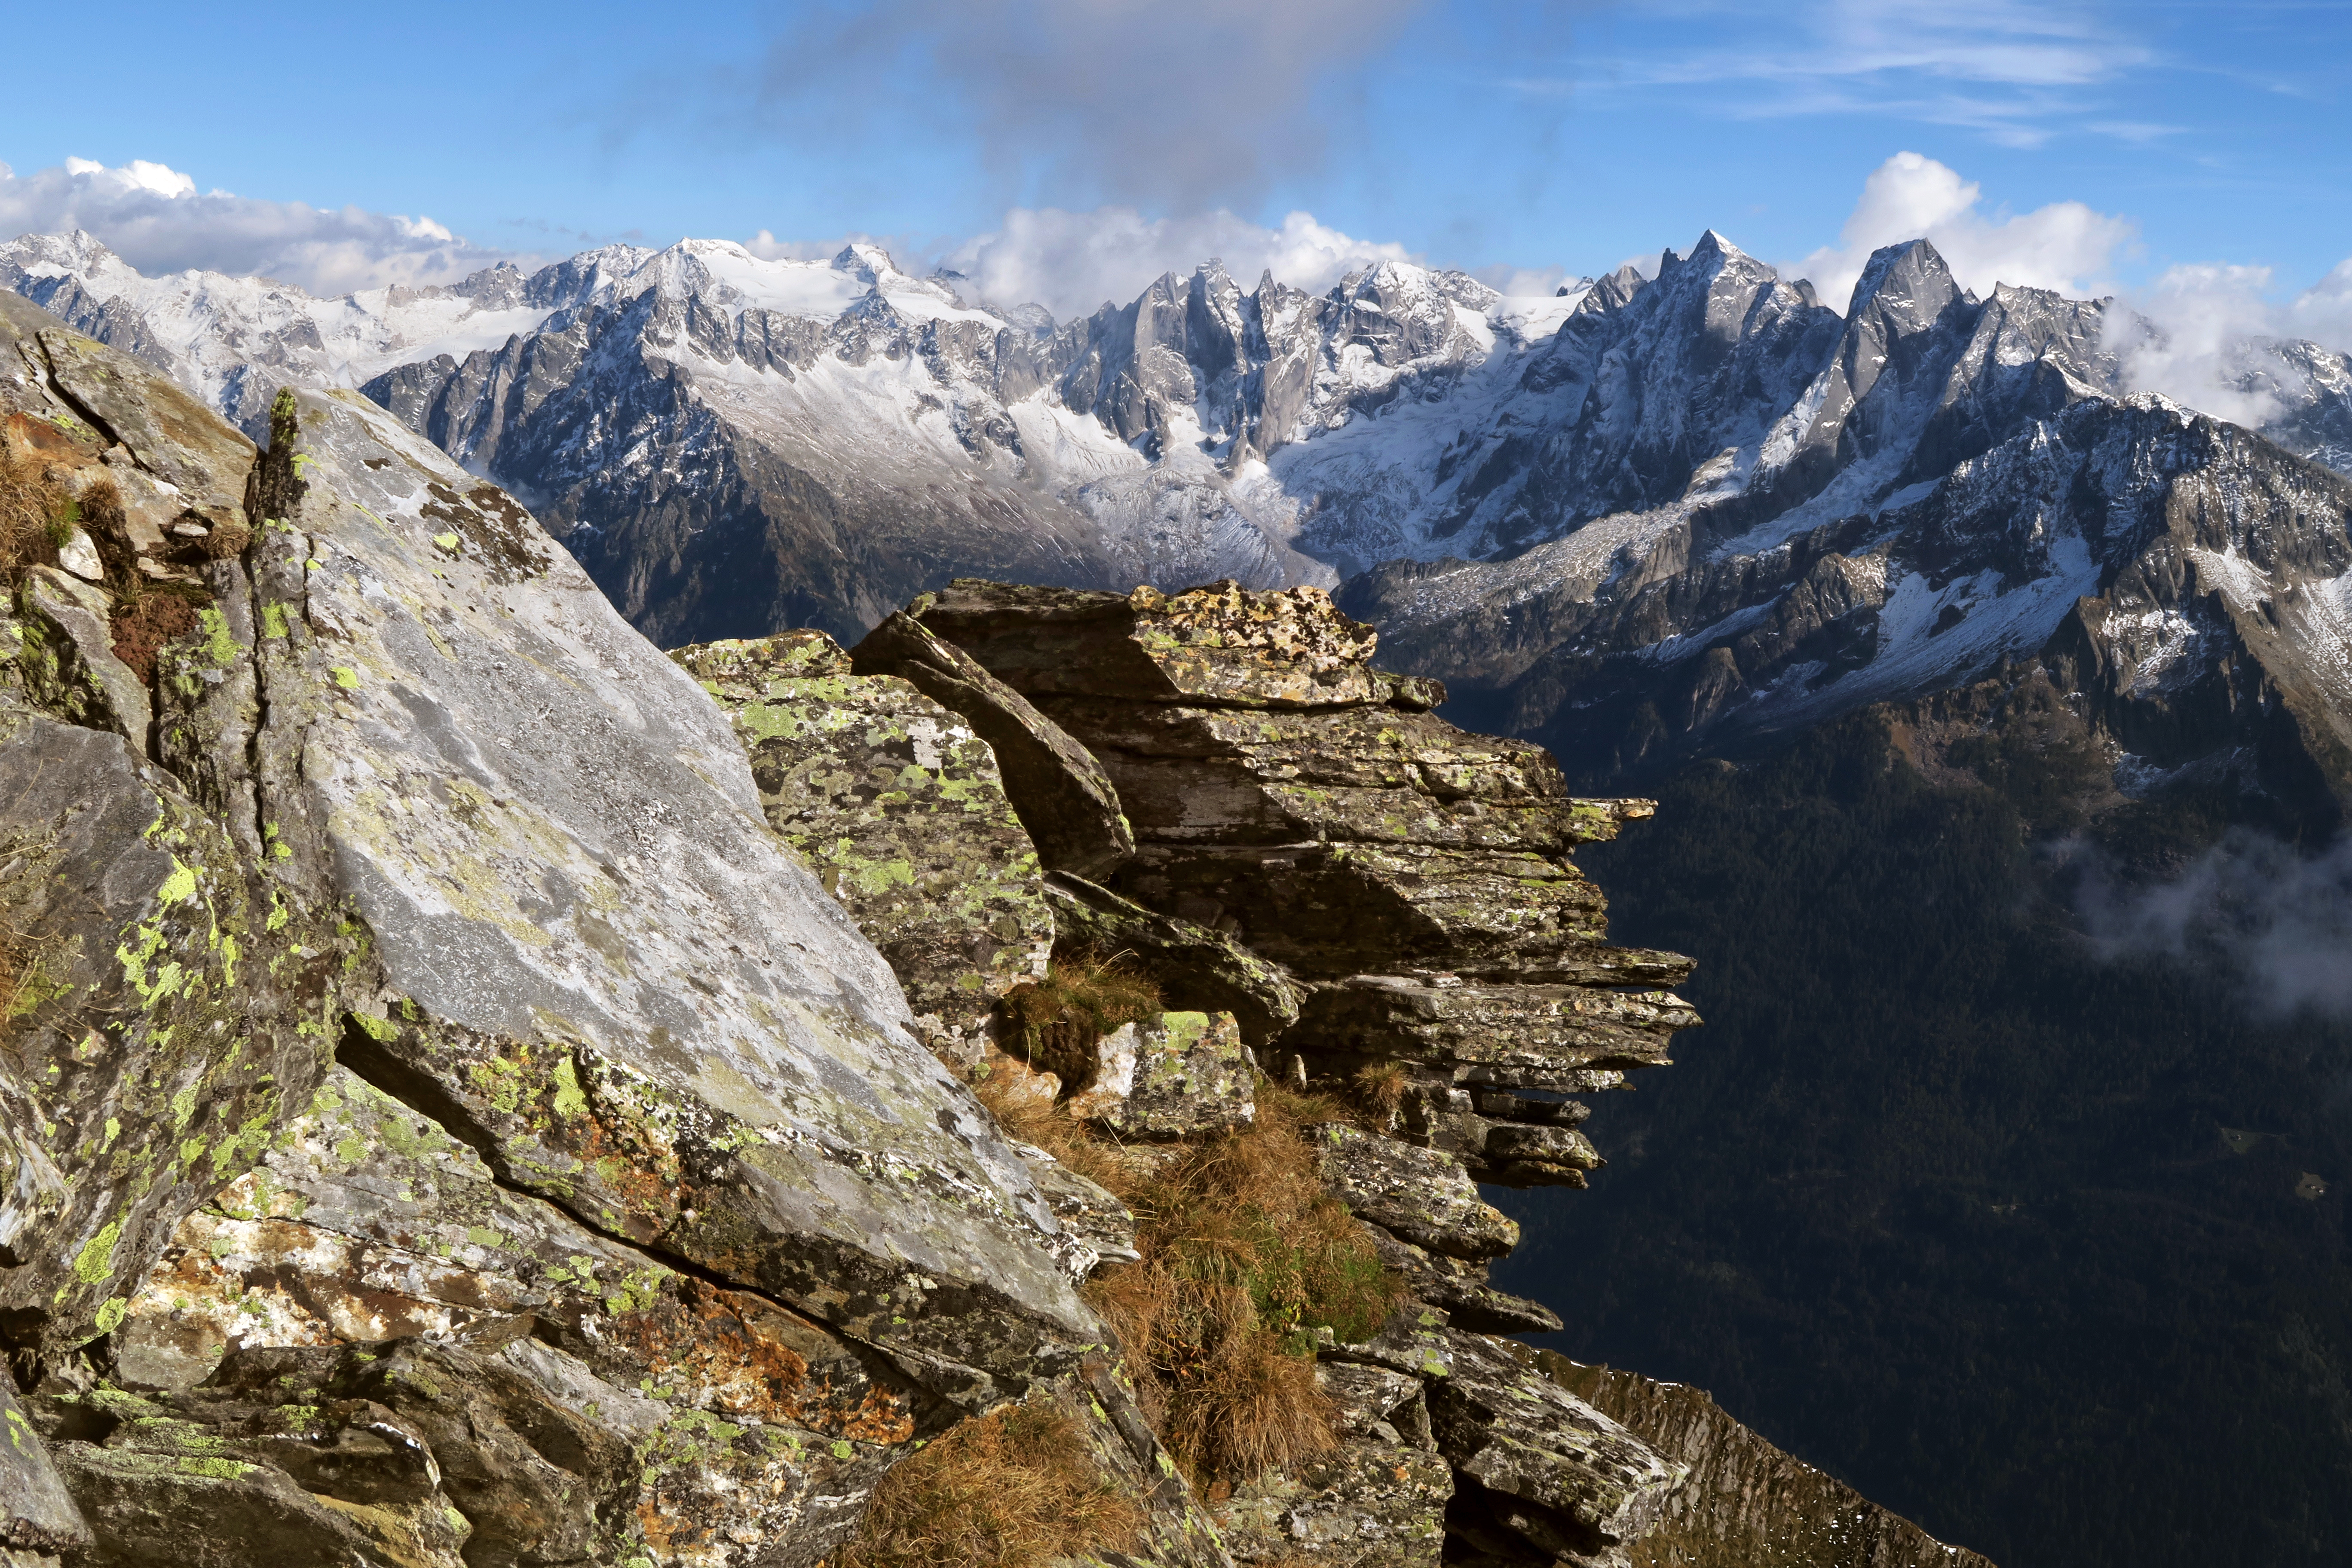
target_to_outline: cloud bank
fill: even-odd
[[[2220,418],[2257,427],[2280,413],[2280,401],[2260,376],[2249,379],[2249,344],[2269,338],[2306,338],[2337,351],[2352,352],[2352,259],[2292,301],[2275,300],[2271,268],[2222,262],[2174,265],[2149,282],[2127,289],[2110,281],[2137,237],[2132,222],[2070,200],[2024,213],[1984,212],[1980,186],[1936,161],[1906,151],[1871,173],[1836,246],[1825,247],[1783,270],[1812,279],[1826,302],[1846,309],[1854,281],[1874,248],[1923,237],[1937,247],[1962,285],[1984,296],[1997,283],[2047,289],[2076,298],[2115,296],[2122,308],[2109,320],[2108,345],[2118,356],[2125,388],[2158,393]],[[2271,377],[2294,374],[2274,363],[2261,367]]]
[[[215,190],[199,193],[194,178],[158,163],[135,160],[118,168],[72,157],[62,165],[20,176],[0,163],[0,237],[83,229],[95,235],[135,268],[149,275],[192,269],[272,277],[323,296],[396,283],[415,286],[449,283],[513,256],[477,247],[425,216],[378,214],[355,206],[322,210],[299,202],[272,202]]]
[[[1402,245],[1358,239],[1321,224],[1304,211],[1292,212],[1275,228],[1251,223],[1222,210],[1187,218],[1147,219],[1131,207],[1104,207],[1086,214],[1048,209],[1013,209],[995,231],[953,247],[939,260],[968,279],[972,292],[996,304],[1041,303],[1060,320],[1088,314],[1106,302],[1124,306],[1165,272],[1187,273],[1204,261],[1217,258],[1245,290],[1254,289],[1264,272],[1309,291],[1326,289],[1346,273],[1388,260],[1416,260]]]

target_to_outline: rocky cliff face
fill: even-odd
[[[0,924],[8,1001],[0,1063],[2,1548],[12,1563],[812,1564],[886,1551],[860,1531],[881,1481],[934,1442],[1025,1409],[1064,1435],[1087,1495],[1128,1500],[1100,1562],[1627,1563],[1691,1464],[1549,1378],[1495,1331],[1558,1319],[1484,1282],[1516,1235],[1471,1177],[1574,1184],[1600,1161],[1566,1095],[1607,1089],[1693,1018],[1664,991],[1687,961],[1613,948],[1569,849],[1641,811],[1571,797],[1541,753],[1439,724],[1434,687],[1373,669],[1374,637],[1316,593],[1087,595],[959,584],[846,657],[814,634],[659,656],[520,508],[355,396],[278,396],[263,452],[136,363],[2,298],[9,503],[40,507],[14,541],[0,674]],[[976,1055],[1157,1160],[1185,1160],[1255,1122],[1262,1062],[1310,1091],[1314,1158],[1405,1295],[1381,1321],[1295,1325],[1328,1428],[1314,1458],[1201,1496],[1172,1460],[1082,1283],[1133,1256],[1137,1220],[1099,1185],[1006,1131],[966,1086]],[[1147,965],[1172,1010],[1087,1040],[1062,1084],[997,1053],[990,999],[1034,975],[1057,930]],[[1081,803],[1043,866],[1025,824]]]

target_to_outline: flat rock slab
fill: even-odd
[[[1047,693],[1251,708],[1304,708],[1389,701],[1392,680],[1370,668],[1378,634],[1345,615],[1317,587],[1251,593],[1228,581],[1170,596],[1147,586],[1129,595],[959,579],[913,609],[918,619],[1013,689],[1032,698]]]
[[[1093,878],[1105,876],[1133,856],[1135,839],[1118,792],[1097,759],[1023,695],[992,675],[976,661],[906,613],[892,613],[858,645],[852,657],[856,673],[900,678],[971,724],[993,751],[1003,783],[1045,868]]]
[[[1307,843],[1293,845],[1143,845],[1111,886],[1141,904],[1229,931],[1252,950],[1307,977],[1336,977],[1408,967],[1533,979],[1558,966],[1580,964],[1606,943],[1605,899],[1573,866],[1538,855],[1391,842]]]
[[[1404,976],[1360,975],[1317,990],[1285,1044],[1302,1052],[1395,1058],[1449,1068],[1457,1081],[1522,1087],[1571,1089],[1583,1069],[1625,1069],[1665,1064],[1675,1032],[1698,1023],[1696,1013],[1680,998],[1664,992],[1631,993],[1589,987],[1449,984]]]
[[[1475,1185],[1454,1156],[1336,1121],[1310,1129],[1324,1181],[1355,1215],[1416,1246],[1455,1258],[1483,1259],[1502,1256],[1517,1244],[1518,1226],[1480,1198]]]
[[[1305,993],[1285,969],[1255,955],[1222,932],[1190,921],[1158,913],[1083,878],[1055,870],[1045,877],[1045,891],[1060,935],[1097,952],[1124,954],[1151,976],[1166,1000],[1179,1008],[1233,1014],[1247,1044],[1259,1047],[1297,1020]]]
[[[1098,1044],[1094,1076],[1069,1102],[1069,1112],[1121,1137],[1161,1140],[1211,1135],[1248,1126],[1255,1121],[1255,1063],[1230,1013],[1171,1012],[1120,1026]]]
[[[951,1060],[975,1061],[993,999],[1022,981],[1043,977],[1055,934],[1033,845],[1005,794],[992,748],[965,720],[897,677],[853,675],[848,655],[821,631],[794,631],[767,638],[696,645],[669,655],[725,707],[746,749],[767,822],[802,857],[882,953],[901,984],[927,1043]]]
[[[1428,1382],[1427,1394],[1435,1443],[1459,1473],[1486,1492],[1528,1507],[1497,1510],[1530,1546],[1560,1555],[1600,1556],[1643,1534],[1684,1478],[1684,1466],[1668,1461],[1618,1423],[1560,1387],[1536,1365],[1534,1351],[1511,1342],[1454,1330],[1449,1375]]]
[[[1292,710],[1211,708],[1049,695],[1039,706],[1097,754],[1108,771],[1139,840],[1172,843],[1295,843],[1304,841],[1381,841],[1559,853],[1576,844],[1614,836],[1619,803],[1581,800],[1570,795],[1556,762],[1539,745],[1464,731],[1433,714],[1372,706]]]
[[[287,629],[263,639],[269,735],[299,735],[301,819],[286,827],[298,859],[314,854],[373,934],[385,987],[417,1011],[394,1010],[383,1037],[345,1037],[364,1074],[424,1104],[487,1152],[502,1178],[562,1204],[595,1229],[684,1257],[728,1283],[758,1288],[927,1367],[939,1384],[984,1401],[997,1373],[1024,1377],[1093,1342],[1099,1333],[1064,1267],[1075,1245],[979,1105],[914,1038],[899,984],[841,906],[770,833],[743,751],[717,703],[622,621],[583,571],[519,507],[353,394],[288,398],[261,481],[285,527],[266,530],[255,550],[264,621]]]

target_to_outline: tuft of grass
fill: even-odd
[[[836,1559],[837,1568],[1033,1568],[1090,1551],[1121,1551],[1134,1544],[1146,1517],[1140,1506],[1103,1473],[1089,1453],[1073,1415],[1045,1394],[962,1423],[889,1470],[876,1489],[858,1531]]]
[[[1382,1061],[1365,1065],[1355,1073],[1353,1081],[1358,1093],[1365,1102],[1384,1117],[1391,1116],[1402,1106],[1411,1085],[1410,1076],[1402,1065],[1393,1061]]]
[[[1056,955],[1043,981],[1026,982],[1009,990],[996,1004],[1003,1048],[1036,1068],[1058,1074],[1069,1092],[1076,1092],[1093,1068],[1096,1041],[1124,1024],[1151,1018],[1165,1010],[1157,983],[1122,958],[1076,952]]]
[[[81,518],[79,504],[41,462],[29,458],[0,463],[0,571],[12,584],[20,580],[26,567],[57,564],[60,546]]]
[[[1402,1279],[1384,1267],[1365,1228],[1321,1184],[1306,1127],[1350,1117],[1347,1108],[1326,1096],[1298,1094],[1261,1078],[1255,1125],[1173,1152],[1129,1151],[1099,1137],[1060,1108],[1014,1100],[982,1079],[976,1092],[1013,1132],[1117,1194],[1136,1215],[1138,1262],[1105,1271],[1085,1291],[1121,1344],[1147,1418],[1196,1481],[1237,1480],[1306,1459],[1335,1445],[1335,1409],[1315,1382],[1317,1330],[1327,1327],[1344,1341],[1372,1333],[1403,1296]]]

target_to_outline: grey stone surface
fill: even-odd
[[[290,636],[265,658],[269,732],[299,732],[307,834],[373,935],[386,989],[419,1010],[365,1043],[363,1071],[415,1093],[420,1079],[507,1180],[560,1201],[599,1229],[665,1248],[918,1360],[969,1397],[1074,1353],[1097,1333],[1055,1256],[1071,1247],[1026,1171],[961,1086],[911,1038],[899,985],[838,903],[770,836],[743,752],[721,711],[688,675],[636,637],[526,512],[356,396],[300,396],[274,432],[263,481],[285,526],[257,545],[264,597],[289,593]]]
[[[966,1068],[978,1059],[994,999],[1014,985],[1044,975],[1055,938],[1055,924],[1041,890],[1037,854],[1006,795],[992,749],[964,719],[895,676],[853,674],[848,656],[823,632],[798,631],[770,638],[698,645],[670,653],[727,710],[747,752],[768,824],[803,858],[881,952],[907,994],[919,1035],[937,1055]]]
[[[1454,1156],[1342,1123],[1327,1123],[1312,1130],[1325,1181],[1355,1215],[1411,1243],[1447,1256],[1469,1259],[1491,1258],[1509,1251],[1518,1242],[1518,1226],[1480,1198],[1475,1185]]]
[[[21,598],[20,635],[26,640],[19,659],[27,692],[45,707],[77,722],[116,731],[143,755],[153,713],[147,689],[113,651],[110,618],[112,602],[101,588],[52,567],[34,566],[26,574]]]
[[[1162,1140],[1207,1135],[1247,1126],[1254,1121],[1255,1064],[1231,1015],[1173,1011],[1120,1027],[1098,1044],[1095,1073],[1069,1102],[1070,1112],[1121,1137]]]
[[[1560,1387],[1535,1365],[1533,1352],[1506,1341],[1449,1330],[1452,1353],[1448,1374],[1427,1384],[1432,1426],[1437,1446],[1465,1479],[1481,1490],[1491,1516],[1540,1552],[1607,1561],[1650,1528],[1685,1475],[1685,1466],[1664,1458],[1621,1426]]]
[[[45,1446],[18,1400],[12,1378],[0,1373],[0,1548],[26,1554],[54,1554],[87,1546],[90,1539],[87,1524],[57,1472]]]

